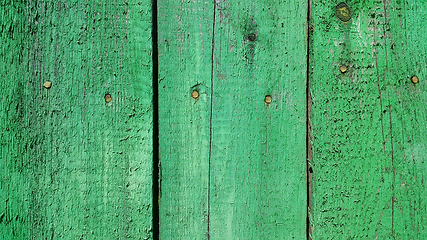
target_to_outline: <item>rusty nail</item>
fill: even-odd
[[[266,104],[270,104],[272,101],[272,97],[270,95],[266,95],[265,98],[265,102]]]
[[[345,73],[347,71],[347,67],[343,65],[343,66],[340,67],[340,69],[341,73]]]
[[[344,22],[348,22],[351,18],[351,12],[349,6],[345,3],[341,3],[337,5],[336,10],[337,17],[342,21]]]
[[[191,95],[193,99],[197,99],[199,96],[199,95],[198,91],[194,90]]]
[[[51,88],[52,84],[52,82],[48,81],[47,81],[43,84],[43,88],[44,87],[47,89]]]
[[[415,84],[419,82],[419,80],[417,76],[413,76],[412,78],[411,76],[411,82]]]
[[[105,97],[106,104],[107,103],[111,102],[112,98],[113,97],[109,94],[106,94]]]

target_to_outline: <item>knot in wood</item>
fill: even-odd
[[[339,19],[344,22],[348,22],[351,18],[351,11],[349,7],[346,3],[341,3],[337,5],[336,10],[336,14]]]

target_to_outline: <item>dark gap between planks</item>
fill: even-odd
[[[152,0],[152,65],[153,63],[152,73],[153,81],[152,79],[153,93],[153,97],[152,101],[153,107],[153,166],[152,189],[152,228],[153,240],[159,240],[159,200],[160,188],[159,167],[159,121],[158,80],[159,69],[158,68],[158,42],[157,9],[157,0]]]

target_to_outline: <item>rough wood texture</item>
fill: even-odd
[[[159,99],[161,178],[160,217],[160,238],[207,239],[305,239],[306,195],[305,159],[306,155],[305,134],[306,110],[305,106],[306,72],[306,28],[307,4],[299,1],[243,1],[239,0],[207,2],[195,1],[189,2],[160,0],[159,5]],[[266,95],[272,95],[271,105],[264,102]],[[199,91],[198,99],[191,98],[194,90]]]
[[[151,5],[146,1],[13,1],[2,0],[0,4],[0,155],[0,231],[2,239],[150,239],[152,220],[152,136],[151,19]],[[47,80],[53,83],[49,90],[42,86]],[[112,100],[107,104],[104,98],[105,94],[111,94]]]
[[[212,70],[212,47],[213,3],[209,1],[193,1],[185,2],[173,0],[158,0],[159,85],[159,129],[160,181],[161,185],[160,200],[160,239],[206,239],[208,228],[208,200],[210,125],[210,91]],[[195,100],[192,96],[193,91],[198,91],[198,96]]]
[[[347,1],[352,17],[346,24],[336,16],[336,7],[339,2],[323,0],[313,0],[312,8],[311,61],[311,79],[312,110],[311,114],[314,175],[313,216],[313,239],[424,239],[427,235],[425,218],[426,210],[424,178],[426,173],[427,143],[425,136],[427,128],[426,59],[427,21],[422,15],[427,9],[427,5],[423,0],[391,1],[368,0],[364,1]],[[419,83],[413,84],[410,79],[415,75],[419,77]],[[343,74],[340,70],[341,65],[348,69]]]

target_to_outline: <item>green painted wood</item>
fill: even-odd
[[[158,0],[158,23],[159,103],[159,130],[160,182],[159,217],[160,239],[206,239],[208,228],[209,151],[210,139],[210,91],[212,70],[212,47],[213,5],[212,1],[190,1]],[[192,99],[192,93],[195,89],[199,95],[197,99]]]
[[[306,138],[306,36],[307,4],[299,1],[255,1],[251,2],[238,0],[209,2],[160,0],[158,4],[159,84],[159,114],[161,174],[160,219],[160,239],[268,239],[301,239],[306,237]],[[264,101],[266,95],[271,95],[272,103],[267,105]],[[196,90],[200,96],[195,100],[191,95]]]
[[[152,239],[152,80],[151,5],[146,1],[14,1],[2,0],[0,4],[0,161],[0,230],[3,239]],[[42,85],[47,81],[52,81],[51,89],[45,89]],[[103,97],[111,93],[112,101],[107,103]]]
[[[210,226],[212,239],[306,239],[306,216],[307,212],[306,195],[306,99],[306,30],[307,2],[295,0],[278,1],[264,0],[251,1],[237,0],[235,1],[217,1],[215,12],[213,82],[212,91],[213,95],[212,140],[210,191]],[[271,96],[272,102],[268,104],[264,102],[267,95]]]
[[[341,21],[336,14],[336,7],[339,1],[312,0],[312,29],[310,49],[311,65],[310,81],[312,98],[311,113],[312,132],[313,198],[313,239],[424,239],[427,235],[425,217],[427,211],[424,196],[426,192],[424,176],[426,172],[427,144],[426,137],[427,98],[426,89],[426,58],[427,22],[422,15],[427,9],[427,4],[422,0],[392,1],[369,0],[363,1],[347,1],[352,16],[347,23]],[[415,75],[419,77],[419,83],[413,84],[410,79]],[[346,66],[347,72],[341,73],[340,66]]]

